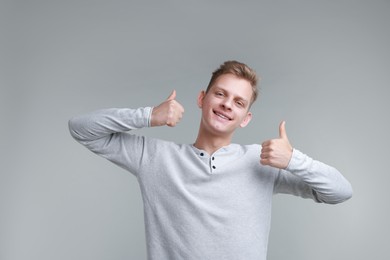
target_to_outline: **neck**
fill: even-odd
[[[199,149],[203,150],[209,154],[210,155],[222,147],[229,145],[231,142],[231,137],[233,136],[224,136],[214,135],[212,134],[199,131],[197,138],[194,144],[195,147]]]

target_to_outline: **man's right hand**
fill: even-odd
[[[184,112],[184,108],[183,107],[180,103],[175,100],[176,96],[176,92],[177,91],[173,90],[169,97],[166,100],[156,107],[154,107],[152,112],[151,119],[151,125],[152,127],[157,126],[162,126],[166,125],[172,127],[176,126],[176,125],[180,120],[182,117]]]

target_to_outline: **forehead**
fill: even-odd
[[[250,100],[252,96],[253,92],[252,86],[248,80],[241,78],[238,77],[232,74],[223,74],[216,79],[214,83],[211,87],[210,89],[220,89],[230,93],[231,94],[242,98],[246,100]]]

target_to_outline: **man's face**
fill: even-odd
[[[251,85],[247,80],[239,78],[232,74],[225,74],[218,77],[207,93],[203,91],[199,94],[198,101],[198,105],[202,110],[201,130],[205,130],[215,135],[222,136],[231,136],[236,128],[241,127],[245,127],[251,119],[252,115],[249,111],[250,103],[253,93]]]

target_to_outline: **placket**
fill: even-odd
[[[208,165],[209,169],[209,173],[213,174],[218,169],[217,156],[214,154],[210,156],[205,152],[201,150],[200,150],[198,154],[199,157]]]

